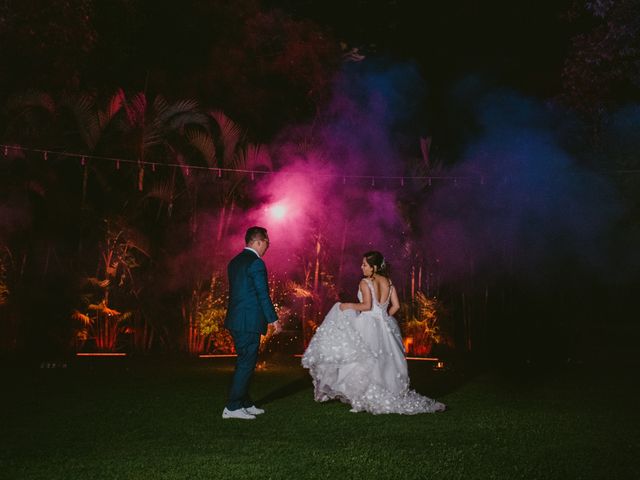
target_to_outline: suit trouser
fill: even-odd
[[[253,405],[248,392],[249,384],[255,369],[257,360],[260,341],[260,334],[255,332],[247,332],[231,331],[237,356],[236,365],[226,407],[231,410],[248,407]]]

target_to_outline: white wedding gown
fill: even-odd
[[[339,302],[333,306],[315,333],[302,357],[302,366],[308,368],[313,380],[316,401],[320,402],[335,399],[351,404],[353,412],[365,411],[375,414],[397,413],[408,414],[428,413],[445,410],[445,405],[409,389],[409,379],[401,334],[395,319],[387,313],[391,292],[383,304],[376,300],[371,280],[366,279],[372,296],[372,310],[358,313],[354,310],[341,311]],[[358,290],[358,298],[362,302],[362,295]]]

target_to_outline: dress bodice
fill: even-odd
[[[387,312],[387,311],[391,296],[391,289],[394,289],[393,285],[390,285],[390,289],[386,301],[382,303],[378,301],[375,295],[375,291],[372,280],[368,278],[365,278],[365,282],[366,282],[370,290],[372,298],[372,310],[380,309],[383,312]],[[363,297],[360,288],[357,295],[360,302],[363,302]]]

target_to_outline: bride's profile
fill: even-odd
[[[351,411],[356,412],[412,414],[437,412],[445,410],[445,405],[430,398],[421,395],[410,389],[408,373],[401,334],[394,316],[400,307],[397,293],[388,275],[389,268],[382,254],[376,251],[364,253],[361,266],[363,277],[359,284],[357,303],[336,303],[328,313],[312,338],[302,358],[302,365],[308,369],[313,380],[315,400],[321,402],[336,399],[351,405]]]

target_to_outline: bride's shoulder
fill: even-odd
[[[388,277],[384,277],[386,276],[378,275],[380,276],[376,276],[374,282],[379,286],[386,286],[390,287],[394,286],[392,280]]]

